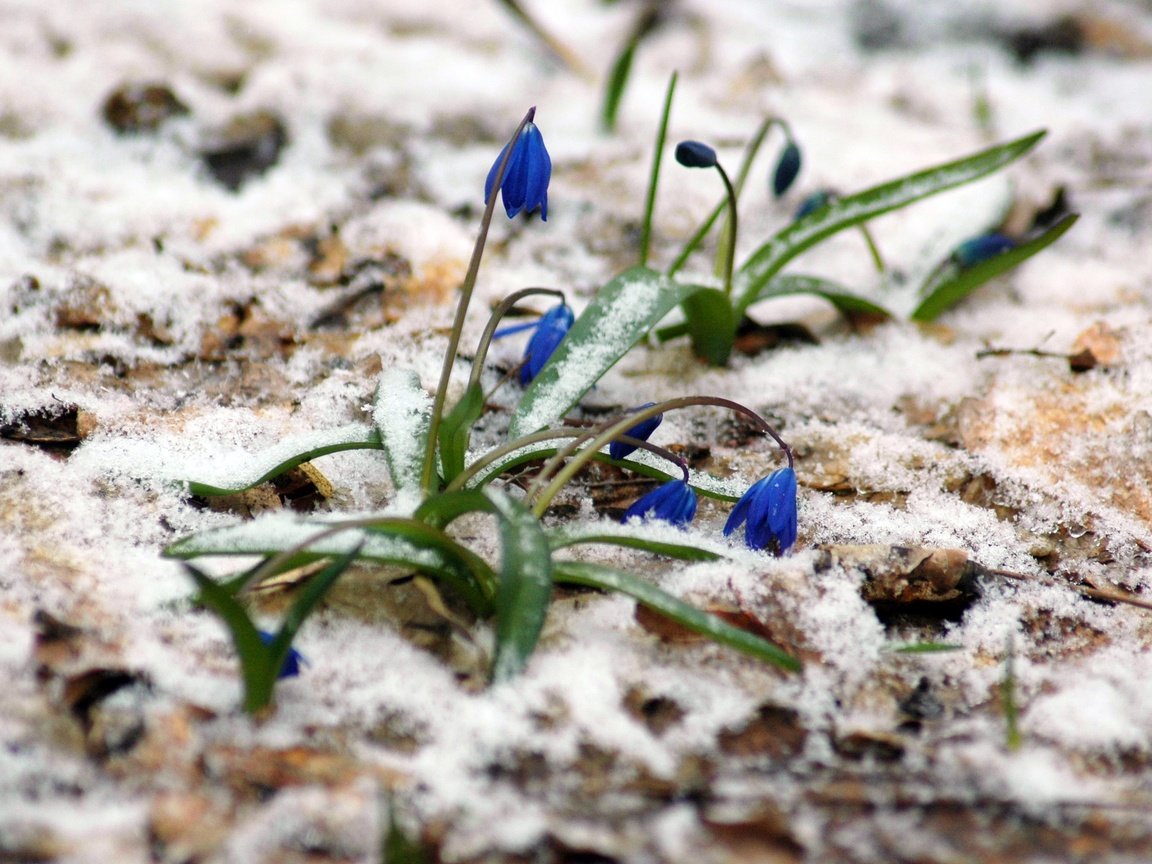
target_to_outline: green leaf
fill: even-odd
[[[729,297],[722,290],[701,287],[697,292],[686,298],[682,305],[694,353],[712,366],[722,366],[726,364],[732,351],[736,328],[736,320]]]
[[[288,439],[261,453],[253,454],[250,464],[244,472],[228,481],[205,482],[187,481],[188,490],[194,495],[209,496],[233,494],[247,490],[268,481],[301,464],[332,453],[360,449],[383,449],[378,433],[364,424],[352,424],[334,429]]]
[[[946,653],[964,650],[964,646],[956,644],[931,642],[918,642],[892,646],[886,649],[894,653],[909,654],[917,654]]]
[[[267,648],[271,659],[271,667],[277,676],[289,654],[293,641],[303,623],[339,578],[359,555],[362,544],[354,548],[344,555],[332,561],[319,573],[309,579],[286,614],[277,633]]]
[[[840,199],[790,224],[757,249],[740,268],[740,277],[744,287],[735,307],[741,315],[757,297],[762,288],[791,260],[824,239],[840,231],[919,200],[980,178],[1021,157],[1035,146],[1046,132],[1040,131],[1005,144],[996,146],[967,157],[918,172]]]
[[[548,540],[538,521],[527,508],[497,490],[488,490],[487,494],[499,519],[503,560],[500,575],[500,585],[496,600],[496,645],[491,674],[493,682],[506,681],[522,672],[535,648],[542,630],[551,597],[553,581],[553,564]]]
[[[692,286],[683,286],[648,268],[635,267],[619,275],[605,285],[576,321],[566,337],[523,395],[511,422],[509,437],[515,438],[549,426],[563,416],[635,343],[646,335],[656,323],[699,288]]]
[[[481,416],[484,406],[484,395],[479,383],[469,386],[461,399],[443,419],[438,434],[441,464],[445,482],[449,482],[464,470],[466,456],[472,424]]]
[[[635,42],[630,41],[623,48],[613,63],[606,85],[601,112],[601,125],[603,130],[610,133],[615,131],[619,106],[631,72],[636,46]]]
[[[951,260],[947,260],[930,275],[920,290],[924,298],[909,317],[913,320],[926,322],[931,321],[963,299],[984,283],[1023,262],[1054,242],[1071,228],[1078,218],[1078,214],[1067,214],[1043,232],[1012,249],[968,267],[961,267]]]
[[[398,492],[419,491],[422,486],[423,461],[427,446],[430,425],[431,399],[421,386],[418,375],[411,369],[394,368],[382,373],[376,391],[373,413],[373,422],[379,433],[393,483]]]
[[[809,294],[821,297],[831,303],[837,310],[847,317],[862,314],[891,317],[891,313],[879,305],[834,282],[819,277],[789,274],[777,276],[761,287],[749,304],[776,297],[798,294]]]
[[[478,616],[490,615],[497,587],[496,575],[480,558],[435,527],[413,519],[382,517],[378,519],[352,520],[348,530],[311,543],[302,551],[284,563],[284,570],[336,555],[342,555],[361,544],[359,557],[382,564],[406,567],[434,578],[459,595]],[[309,540],[337,524],[301,520],[289,514],[272,514],[241,524],[199,533],[183,539],[165,549],[164,557],[186,559],[204,556],[241,555],[270,556]],[[245,584],[246,578],[242,576],[237,584]]]
[[[575,525],[547,532],[552,551],[572,546],[592,543],[612,545],[639,550],[682,560],[697,561],[708,561],[717,560],[723,557],[718,553],[687,544],[676,543],[640,536],[624,526],[619,526],[620,532],[611,529],[604,525],[585,526]]]
[[[271,652],[243,607],[227,590],[195,567],[185,564],[184,569],[195,582],[199,590],[198,600],[204,606],[216,614],[224,623],[228,629],[240,661],[245,695],[244,709],[252,714],[271,703],[279,666],[273,665]]]
[[[653,215],[663,156],[673,98],[679,75],[675,70],[670,77],[666,93],[656,138],[643,218],[640,245],[639,266],[646,266],[649,258]]]
[[[555,581],[559,583],[580,585],[626,594],[647,607],[675,621],[686,628],[788,671],[796,672],[802,669],[800,661],[771,643],[688,604],[634,575],[605,566],[582,562],[556,561]]]

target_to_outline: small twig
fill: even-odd
[[[1029,581],[1052,586],[1069,588],[1090,599],[1103,600],[1129,605],[1140,608],[1152,610],[1152,601],[1140,599],[1119,590],[1095,588],[1083,585],[1074,585],[1051,579],[1010,571],[985,568],[984,573],[1020,581]]]

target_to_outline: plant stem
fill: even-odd
[[[690,396],[668,400],[608,421],[583,433],[547,461],[529,490],[528,496],[535,499],[532,512],[540,518],[557,494],[605,444],[618,439],[629,429],[638,423],[664,412],[694,406],[711,406],[725,408],[752,419],[760,429],[771,437],[784,453],[790,469],[794,464],[792,450],[771,424],[750,408],[722,397]],[[586,447],[580,448],[585,442],[589,442]],[[566,464],[562,463],[573,456]]]
[[[564,292],[554,289],[540,287],[529,287],[515,292],[502,300],[494,309],[479,341],[468,384],[469,388],[479,383],[487,353],[495,332],[504,315],[522,299],[529,296],[540,294],[545,294],[558,297],[563,301],[565,297]]]
[[[467,272],[461,287],[461,294],[445,354],[440,379],[435,395],[429,424],[428,437],[420,484],[427,495],[435,491],[435,468],[438,433],[444,411],[446,396],[457,354],[465,320],[477,277],[489,228],[508,164],[525,126],[534,119],[535,107],[531,107],[520,122],[505,148],[493,182]]]
[[[660,124],[658,128],[652,166],[647,194],[640,244],[639,265],[647,266],[650,248],[652,221],[659,178],[674,92],[678,81],[678,72],[674,71],[671,75],[666,93]]]
[[[726,222],[726,232],[717,250],[716,275],[723,277],[725,296],[731,298],[731,293],[737,232],[737,193],[727,173],[718,161],[715,166],[725,184],[728,204],[728,218]]]

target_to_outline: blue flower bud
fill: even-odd
[[[1018,244],[1015,240],[1005,235],[997,233],[989,233],[968,240],[960,244],[952,253],[952,260],[961,267],[970,267],[1015,248]]]
[[[300,652],[291,647],[276,678],[281,679],[299,676],[301,664],[307,665],[307,661]],[[269,645],[273,642],[275,638],[274,634],[261,630],[257,632],[265,645]]]
[[[718,158],[715,150],[702,142],[687,140],[679,143],[675,150],[675,157],[678,162],[686,167],[699,168],[709,168],[717,166]]]
[[[793,218],[795,222],[814,212],[830,204],[836,197],[835,193],[829,189],[823,189],[814,192],[807,196],[796,209]]]
[[[791,187],[800,171],[802,163],[802,158],[800,149],[793,141],[789,140],[778,161],[774,174],[772,184],[775,197],[779,198]]]
[[[527,344],[519,375],[520,383],[525,386],[534,379],[549,359],[574,323],[574,315],[570,307],[562,302],[545,313],[537,323],[535,332]]]
[[[684,480],[670,480],[654,490],[647,493],[632,504],[623,515],[622,521],[626,522],[635,517],[647,519],[661,519],[678,526],[685,526],[693,520],[697,507],[697,499],[695,493]]]
[[[745,542],[751,549],[768,549],[777,556],[785,554],[795,543],[797,536],[797,479],[794,471],[790,466],[776,471],[752,485],[735,505],[725,525],[724,534],[728,536],[741,526],[745,525]]]
[[[528,121],[515,141],[506,146],[491,168],[485,183],[485,205],[490,200],[499,166],[509,145],[513,147],[500,188],[508,218],[513,218],[522,210],[528,214],[539,207],[542,220],[547,221],[547,191],[551,174],[551,161],[540,132],[533,122]]]
[[[646,441],[661,423],[663,418],[663,414],[657,414],[630,427],[624,434],[634,438]],[[623,459],[637,449],[636,446],[617,440],[609,443],[609,456],[613,459]],[[649,402],[633,410],[640,411],[652,407],[655,403]]]

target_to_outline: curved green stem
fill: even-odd
[[[737,193],[727,173],[718,161],[715,166],[723,181],[727,192],[728,216],[724,238],[717,250],[716,275],[723,278],[725,296],[731,298],[731,293],[738,220]]]
[[[481,222],[480,231],[477,238],[466,275],[461,287],[461,294],[445,354],[439,383],[435,393],[429,424],[428,436],[421,478],[421,484],[427,495],[434,491],[435,466],[439,426],[443,416],[447,392],[458,351],[464,323],[476,281],[492,217],[509,162],[520,135],[527,124],[533,120],[536,111],[533,106],[520,122],[506,146],[499,164]]]
[[[502,300],[494,309],[479,341],[468,384],[469,388],[479,383],[488,350],[498,325],[506,313],[525,297],[540,294],[545,294],[559,297],[563,301],[565,297],[564,293],[556,289],[537,287],[529,287],[515,292]]]
[[[650,248],[652,220],[657,190],[673,97],[678,79],[678,72],[674,71],[670,78],[665,98],[660,124],[658,128],[652,166],[647,193],[644,217],[640,242],[639,266],[647,266]]]
[[[711,406],[724,408],[752,419],[761,431],[772,437],[785,455],[789,468],[794,466],[793,451],[770,423],[750,408],[723,397],[691,396],[667,400],[608,421],[583,433],[562,450],[557,452],[544,466],[528,492],[529,499],[534,499],[533,512],[538,518],[542,516],[558,493],[605,444],[618,439],[630,428],[638,423],[664,412],[694,406]],[[584,442],[589,442],[586,447],[580,448]]]

